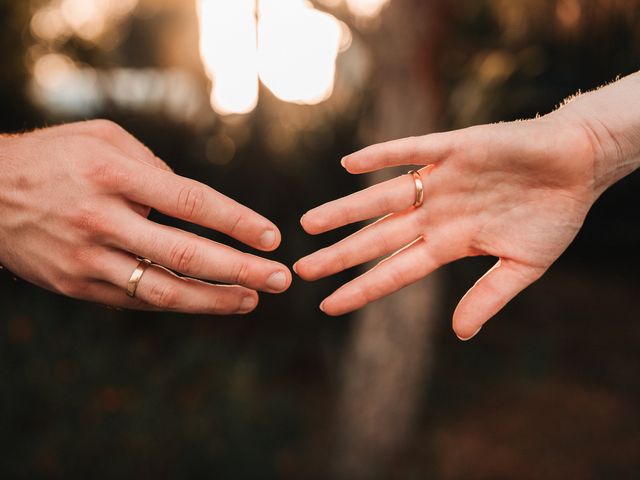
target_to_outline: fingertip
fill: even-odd
[[[294,264],[293,266],[293,270],[295,274],[299,277],[304,280],[308,280],[309,276],[308,275],[306,263],[306,257],[302,259],[301,259]]]
[[[479,333],[486,322],[478,318],[477,314],[469,310],[465,301],[466,295],[460,302],[454,311],[452,323],[455,335],[462,341],[468,341],[474,338]]]
[[[363,173],[362,168],[358,166],[356,157],[350,155],[343,158],[341,162],[342,167],[350,174],[356,174]]]
[[[300,278],[303,280],[308,281],[310,280],[309,271],[308,273],[307,269],[304,258],[294,264],[292,268],[293,272]]]
[[[292,286],[293,280],[293,276],[291,272],[288,268],[285,267],[285,270],[287,278],[286,286],[283,292],[287,291]]]
[[[351,311],[346,311],[338,308],[334,301],[333,296],[329,296],[319,306],[320,310],[326,315],[330,317],[336,317],[343,316]]]
[[[238,313],[245,315],[252,312],[257,308],[259,301],[259,295],[254,291],[248,291],[244,296],[241,301]]]
[[[281,242],[281,235],[278,229],[274,226],[270,226],[264,231],[260,237],[260,243],[259,247],[264,251],[271,251],[275,250],[280,246]]]
[[[273,293],[282,293],[288,290],[292,283],[292,277],[291,273],[288,268],[282,265],[279,270],[270,275],[267,280],[266,285],[268,292]]]
[[[308,219],[309,212],[306,212],[300,219],[300,224],[303,229],[303,230],[307,231],[307,217]]]
[[[467,334],[460,334],[456,332],[456,337],[457,335],[458,339],[464,342],[470,341],[472,339],[477,336],[478,333],[482,330],[482,326],[479,328],[473,333],[469,335]]]
[[[317,280],[322,277],[322,276],[318,268],[314,268],[314,265],[309,256],[302,259],[297,262],[294,266],[294,271],[298,277],[302,278],[301,279],[309,282]]]
[[[322,312],[326,314],[327,313],[326,310],[325,306],[326,300],[324,301],[320,304],[319,308]]]
[[[323,233],[323,228],[318,219],[316,214],[314,214],[314,210],[312,210],[303,215],[300,221],[302,227],[307,234],[314,235],[318,234]]]

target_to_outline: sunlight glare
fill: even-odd
[[[35,12],[31,21],[31,30],[36,37],[49,41],[54,41],[60,37],[67,36],[71,33],[71,29],[65,20],[59,8],[56,8],[48,6],[40,9]]]
[[[256,11],[256,0],[199,0],[199,8],[201,55],[207,73],[213,84],[211,103],[215,111],[221,114],[249,113],[256,107],[259,93],[259,79],[278,98],[287,102],[303,104],[316,104],[326,100],[331,96],[334,87],[337,57],[341,49],[349,45],[350,33],[347,27],[331,15],[317,10],[306,0],[261,0]]]
[[[389,0],[346,0],[347,5],[348,7],[354,15],[366,18],[371,18],[376,17],[389,2]]]
[[[260,5],[260,15],[258,43],[259,47],[259,70],[261,81],[280,99],[291,103],[316,104],[329,98],[332,94],[336,70],[336,59],[341,45],[342,33],[341,25],[333,16],[316,10],[304,0],[261,0]]]
[[[58,14],[67,26],[71,28],[77,35],[86,40],[95,40],[103,34],[111,21],[125,16],[137,6],[138,0],[63,0],[59,3],[51,3],[42,11],[47,13],[48,17],[43,17],[39,20],[57,20],[55,15]],[[40,24],[40,29],[46,35],[52,32],[52,27],[44,28]]]
[[[249,113],[257,106],[259,88],[257,68],[255,0],[200,0],[199,5],[201,56],[208,75],[214,84],[211,96],[211,103],[214,109],[221,114]]]

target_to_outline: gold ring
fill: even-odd
[[[147,269],[152,263],[149,259],[139,258],[139,263],[129,279],[127,286],[127,295],[132,298],[135,298],[137,289],[140,282],[143,276]]]
[[[422,206],[424,202],[424,186],[421,174],[417,171],[413,170],[407,173],[412,176],[415,184],[415,200],[413,206],[415,208]]]

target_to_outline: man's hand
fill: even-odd
[[[47,129],[12,137],[0,137],[0,263],[25,280],[71,297],[123,308],[178,311],[192,313],[219,314],[248,313],[258,304],[257,290],[272,293],[284,292],[291,284],[291,274],[285,266],[146,219],[152,208],[164,214],[219,231],[257,249],[270,252],[279,246],[281,238],[277,227],[260,215],[202,184],[176,175],[144,146],[117,125],[106,121],[93,121]],[[144,257],[159,265],[147,268],[133,300],[126,295],[127,282],[138,264],[136,257]],[[189,278],[178,277],[169,270]],[[215,285],[204,281],[227,284]]]

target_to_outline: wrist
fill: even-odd
[[[640,138],[631,126],[625,126],[621,128],[617,128],[605,118],[601,118],[598,113],[585,107],[584,111],[577,111],[577,124],[591,147],[593,158],[594,188],[599,195],[623,178],[632,173],[640,166]]]
[[[640,167],[640,74],[635,74],[601,89],[578,96],[550,115],[570,124],[580,135],[592,163],[594,193],[598,196],[611,186]]]

